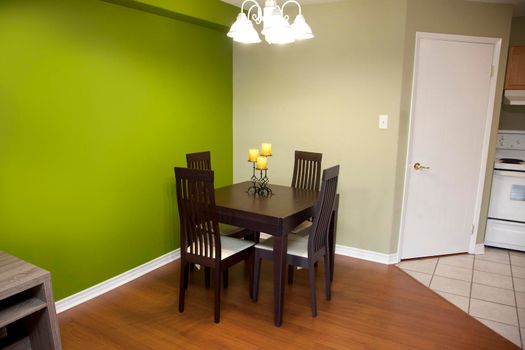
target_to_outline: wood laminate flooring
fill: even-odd
[[[273,324],[272,263],[263,263],[258,303],[252,303],[248,296],[248,280],[242,263],[230,269],[230,285],[222,294],[221,323],[213,324],[213,289],[204,289],[203,271],[192,272],[186,299],[186,312],[178,313],[178,289],[179,261],[171,263],[125,285],[59,315],[64,349],[279,349],[492,349],[512,349],[516,346],[459,309],[394,266],[389,266],[337,255],[331,302],[324,300],[322,263],[317,272],[318,318],[312,318],[309,301],[307,270],[296,271],[294,285],[286,285],[283,325],[277,329]]]

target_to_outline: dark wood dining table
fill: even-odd
[[[274,236],[274,269],[273,273],[274,285],[274,321],[276,326],[282,326],[283,305],[287,259],[287,239],[288,233],[299,224],[313,216],[314,208],[319,196],[319,191],[293,188],[288,186],[271,185],[272,195],[267,197],[258,196],[246,193],[251,182],[245,182],[215,189],[216,206],[220,222],[245,228],[257,232],[263,232]],[[335,232],[337,213],[335,212],[331,225],[330,246],[335,246]]]

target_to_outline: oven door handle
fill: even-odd
[[[521,178],[525,178],[525,172],[517,171],[496,170],[495,170],[494,172],[494,176],[514,177]]]

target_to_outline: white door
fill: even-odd
[[[492,65],[497,66],[500,43],[499,39],[469,37],[424,33],[417,33],[414,73],[409,147],[401,232],[401,258],[409,258],[467,252],[472,238],[477,228],[490,129],[495,87],[495,77],[492,73]]]

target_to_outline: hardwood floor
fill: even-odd
[[[277,329],[273,324],[272,269],[270,263],[263,263],[258,303],[251,303],[248,294],[248,280],[242,263],[230,270],[230,286],[222,293],[221,323],[213,324],[213,289],[204,289],[203,271],[192,272],[186,299],[186,311],[182,314],[177,311],[179,261],[165,266],[117,289],[59,315],[64,349],[243,349],[290,348],[313,349],[507,349],[516,348],[513,344],[417,282],[398,268],[345,257],[337,256],[331,302],[324,300],[322,263],[317,272],[318,317],[311,317],[306,270],[297,271],[293,286],[286,285],[283,325]]]

